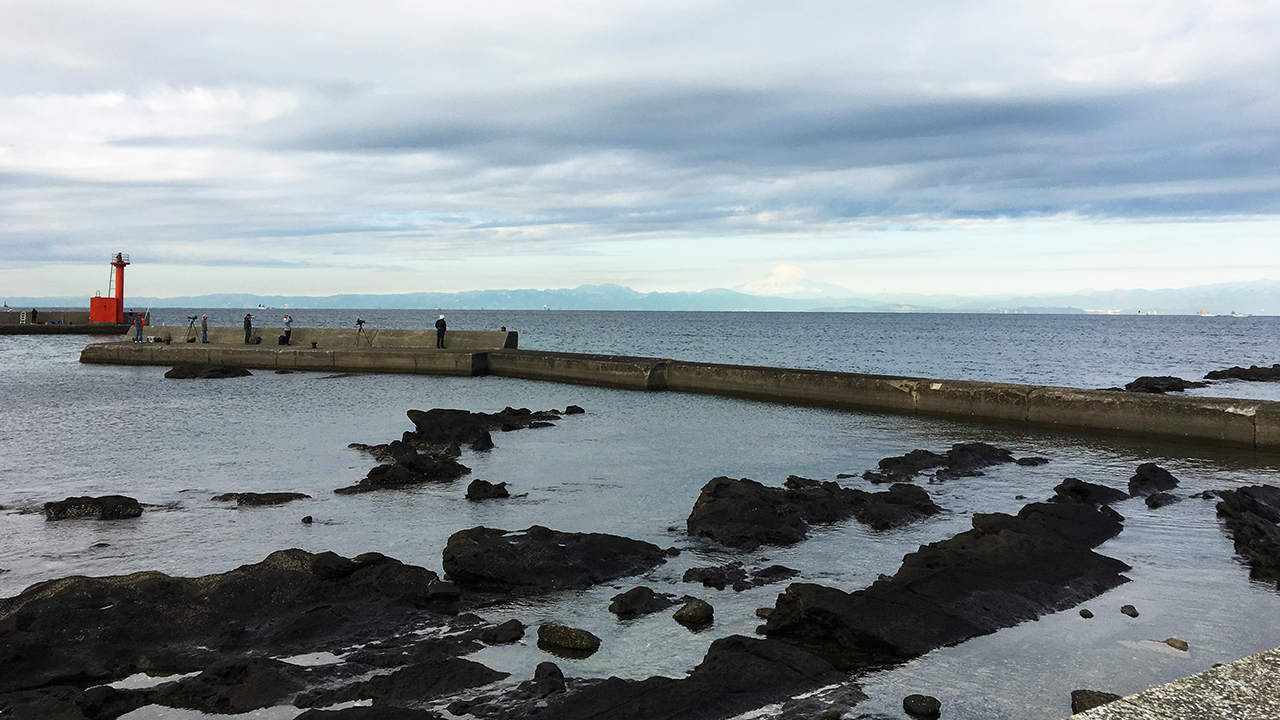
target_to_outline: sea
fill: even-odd
[[[716,637],[756,632],[756,608],[770,607],[785,585],[720,591],[680,581],[686,568],[740,561],[750,567],[782,564],[801,571],[798,579],[854,591],[897,569],[905,553],[969,529],[973,513],[1015,512],[1070,476],[1123,489],[1139,463],[1156,462],[1179,478],[1181,502],[1151,511],[1138,499],[1118,504],[1126,529],[1097,550],[1132,566],[1127,583],[1084,604],[1095,616],[1086,620],[1074,608],[930,653],[905,665],[852,677],[869,696],[845,717],[900,718],[906,694],[937,696],[946,718],[1055,720],[1070,715],[1070,691],[1084,687],[1126,695],[1280,645],[1280,593],[1272,583],[1251,580],[1208,500],[1188,497],[1205,490],[1280,483],[1280,454],[1137,437],[1110,437],[662,392],[638,392],[505,378],[255,372],[251,377],[204,381],[164,380],[165,368],[82,365],[77,360],[88,336],[0,336],[0,598],[15,595],[35,582],[73,575],[112,575],[152,569],[186,577],[226,571],[287,547],[354,555],[373,550],[441,572],[441,551],[452,532],[480,525],[516,530],[538,524],[566,531],[615,533],[682,550],[678,556],[648,574],[595,587],[486,608],[486,619],[562,623],[589,630],[603,639],[601,650],[585,660],[551,659],[530,642],[485,649],[470,657],[523,681],[542,660],[555,660],[570,677],[680,677],[693,668]],[[1197,379],[1215,368],[1280,363],[1280,317],[520,311],[445,311],[451,330],[518,330],[521,348],[926,377],[1095,388],[1119,387],[1143,374]],[[685,534],[683,526],[702,485],[722,474],[779,486],[791,474],[871,489],[859,476],[885,457],[977,440],[1051,460],[1041,467],[995,466],[979,477],[918,481],[945,512],[908,527],[877,533],[852,520],[813,528],[808,539],[790,547],[731,552]],[[495,434],[496,449],[461,456],[472,473],[460,482],[342,497],[331,492],[362,478],[376,462],[347,445],[386,442],[413,428],[405,412],[438,407],[493,412],[508,406],[562,410],[572,403],[587,410],[550,427]],[[152,308],[154,323],[186,326],[190,317],[208,313],[212,325],[239,326],[247,311],[258,326],[278,326],[287,311],[298,327],[430,328],[440,311]],[[661,592],[702,597],[716,608],[713,627],[692,633],[663,613],[621,622],[606,610],[612,595],[642,584]],[[137,497],[147,509],[136,521],[47,521],[40,512],[45,501],[115,493]],[[1280,384],[1222,380],[1187,394],[1280,401]],[[282,506],[238,509],[211,497],[239,491],[295,491],[312,497]],[[466,482],[475,477],[508,484],[515,498],[478,504],[464,500]],[[147,706],[125,716],[131,720],[214,717],[190,711]],[[235,717],[286,720],[300,712],[284,706]],[[1173,636],[1189,643],[1184,653],[1162,642]],[[1126,603],[1139,609],[1136,619],[1119,613]]]

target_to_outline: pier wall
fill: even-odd
[[[91,343],[82,353],[81,362],[136,365],[219,364],[250,368],[355,372],[385,372],[471,376],[485,375],[649,391],[676,391],[866,411],[899,413],[1061,430],[1170,439],[1280,450],[1280,402],[1175,396],[1002,383],[992,383],[688,362],[651,358],[502,349],[446,349],[386,345],[354,346],[348,330],[308,331],[334,334],[330,346],[244,346],[242,329],[222,329],[239,332],[240,344],[140,343]],[[513,334],[457,332],[459,343],[514,342]],[[383,331],[386,342],[406,342],[410,338]],[[429,336],[434,345],[434,331],[395,331]],[[306,337],[301,330],[295,330],[294,339]]]
[[[423,330],[351,328],[334,329],[296,328],[292,331],[290,346],[309,348],[313,341],[321,348],[436,348],[436,330]],[[445,349],[482,350],[511,349],[518,347],[518,333],[511,331],[490,331],[452,330],[445,333]],[[144,338],[170,339],[175,344],[182,343],[188,338],[195,338],[199,343],[201,331],[197,320],[193,330],[185,326],[149,326],[144,329]],[[245,346],[243,326],[232,327],[209,327],[208,334],[210,344]],[[282,327],[255,327],[252,333],[262,337],[260,348],[277,347],[277,338],[285,333]],[[123,339],[132,339],[132,335],[126,333]]]

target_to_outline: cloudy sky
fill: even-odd
[[[111,252],[131,253],[128,288],[133,294],[409,292],[617,283],[648,291],[735,287],[785,262],[854,291],[988,293],[1175,286],[1280,277],[1280,4],[1271,0],[1060,1],[670,2],[663,0],[405,2],[94,0],[0,0],[0,295],[86,295],[105,289]]]

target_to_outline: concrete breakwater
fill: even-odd
[[[183,328],[178,328],[172,343],[103,343],[86,346],[80,362],[133,365],[218,364],[258,369],[409,373],[466,376],[488,375],[636,390],[689,392],[854,410],[911,414],[1073,431],[1151,437],[1280,450],[1280,403],[1260,400],[1170,396],[1044,386],[903,377],[824,371],[713,364],[653,358],[516,350],[514,333],[450,331],[446,350],[434,349],[434,331],[378,331],[386,343],[420,342],[419,346],[378,344],[377,338],[363,347],[350,339],[354,330],[294,330],[294,346],[181,343]],[[328,345],[303,333],[338,333]],[[239,334],[236,341],[243,342],[243,331],[235,327],[218,329]],[[274,328],[258,331],[271,338]]]

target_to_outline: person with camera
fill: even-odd
[[[208,341],[207,337],[208,333],[208,314],[203,314],[201,321],[201,332],[202,338],[201,342],[207,345]]]

